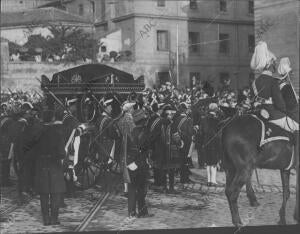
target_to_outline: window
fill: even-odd
[[[248,3],[248,13],[252,15],[254,14],[254,1],[253,0],[249,0]]]
[[[83,4],[79,4],[78,9],[79,7],[79,15],[81,15],[81,17],[84,13],[84,9]]]
[[[197,9],[197,0],[190,0],[190,9]]]
[[[254,53],[255,43],[255,39],[254,35],[248,35],[248,52],[250,53]]]
[[[158,30],[157,33],[157,50],[160,51],[165,51],[169,49],[169,44],[168,31]]]
[[[224,54],[228,54],[229,52],[229,34],[219,34],[219,53]]]
[[[227,1],[225,0],[220,0],[219,4],[220,2],[220,11],[223,12],[227,12]]]
[[[229,73],[227,72],[221,72],[220,75],[220,83],[223,84],[225,83],[223,82],[229,80]]]
[[[157,6],[160,7],[165,7],[165,0],[157,0]]]
[[[189,52],[191,53],[195,53],[199,52],[199,41],[200,41],[199,37],[199,33],[197,32],[189,32]]]
[[[164,84],[169,81],[170,81],[169,72],[158,72],[157,74],[158,80],[160,84]]]

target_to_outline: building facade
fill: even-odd
[[[249,65],[255,43],[254,36],[254,30],[253,1],[243,0],[172,0],[165,1],[161,0],[116,0],[115,2],[103,1],[97,6],[95,23],[97,34],[99,38],[114,30],[121,29],[122,50],[128,50],[132,52],[132,60],[146,70],[145,81],[150,85],[162,83],[170,78],[170,69],[176,82],[176,72],[179,71],[180,86],[190,86],[192,77],[201,80],[210,80],[214,86],[218,87],[220,79],[231,78],[233,88],[241,88],[248,84],[249,76],[252,76]],[[179,65],[177,70],[177,59]]]
[[[51,2],[53,2],[53,0],[1,0],[1,12],[15,12],[20,11],[37,8],[38,7],[41,5]]]
[[[300,4],[298,0],[255,0],[255,28],[256,40],[262,40],[266,41],[271,51],[275,54],[277,58],[285,57],[289,57],[293,71],[291,78],[296,91],[299,95],[299,49],[300,11]]]

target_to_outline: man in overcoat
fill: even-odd
[[[60,224],[58,219],[59,209],[62,194],[66,191],[66,189],[63,172],[62,161],[64,159],[65,155],[62,121],[55,121],[54,115],[53,111],[46,111],[44,114],[44,124],[43,131],[36,147],[36,181],[35,179],[36,190],[40,195],[41,208],[44,225],[55,225]]]
[[[145,200],[145,197],[147,192],[146,188],[147,182],[147,175],[148,165],[146,159],[147,152],[142,150],[141,143],[141,134],[143,134],[139,128],[136,125],[132,117],[133,107],[136,103],[127,103],[123,105],[124,117],[120,120],[119,124],[122,137],[122,154],[124,158],[124,175],[128,184],[128,214],[130,219],[137,217],[144,217],[149,216],[148,211]],[[136,203],[138,207],[138,212],[136,212]]]

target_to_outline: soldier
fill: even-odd
[[[62,161],[65,156],[64,142],[62,122],[59,120],[55,121],[54,112],[49,110],[44,112],[43,116],[44,120],[44,124],[43,131],[36,147],[36,178],[35,182],[36,186],[36,190],[40,195],[41,208],[44,225],[56,225],[60,224],[58,219],[59,209],[62,194],[64,193],[66,188],[63,173]]]
[[[181,149],[184,147],[184,143],[180,136],[178,132],[177,125],[174,123],[173,118],[176,112],[176,110],[169,105],[166,105],[163,110],[162,116],[164,119],[163,129],[164,143],[165,146],[162,149],[163,158],[162,161],[163,166],[162,167],[164,171],[163,176],[164,192],[174,193],[175,191],[174,189],[175,169],[179,169],[181,164],[181,157],[179,151]],[[167,182],[167,175],[169,180],[169,187],[168,189]]]
[[[96,124],[98,128],[99,132],[101,132],[100,141],[99,152],[101,152],[101,155],[104,156],[106,163],[107,161],[109,165],[115,160],[115,153],[116,145],[118,142],[120,138],[120,133],[118,128],[116,124],[112,124],[110,123],[114,120],[111,118],[113,98],[110,98],[106,97],[104,100],[103,105],[104,109],[98,119]]]
[[[128,215],[130,219],[137,217],[136,208],[136,203],[137,183],[138,185],[136,178],[137,170],[141,166],[136,164],[138,164],[137,160],[139,152],[136,140],[133,135],[133,131],[136,126],[133,120],[132,114],[133,110],[134,102],[128,102],[123,105],[123,110],[124,114],[118,123],[119,128],[122,135],[122,154],[123,174],[124,182],[128,184]],[[139,207],[141,209],[143,208]]]
[[[183,147],[179,149],[179,153],[181,158],[180,167],[180,182],[183,183],[189,183],[193,182],[189,179],[190,170],[189,172],[188,163],[188,156],[190,148],[192,141],[193,130],[192,125],[192,119],[188,117],[186,113],[188,109],[187,104],[183,103],[182,102],[179,106],[178,112],[175,115],[173,119],[174,123],[174,125],[178,129],[176,129],[179,134],[180,134],[182,139],[184,143]]]
[[[37,109],[32,107],[29,102],[28,106],[30,107],[29,112],[30,113],[23,116],[27,119],[27,123],[25,126],[24,130],[20,135],[22,138],[22,153],[21,151],[22,156],[22,160],[24,160],[24,173],[23,177],[24,181],[25,191],[32,195],[34,194],[34,178],[35,176],[33,168],[35,168],[35,154],[36,154],[34,146],[37,142],[40,136],[42,125],[39,119],[37,119],[35,115],[37,111]]]
[[[78,143],[79,138],[80,137],[76,135],[76,129],[80,124],[76,117],[77,115],[77,98],[75,98],[67,101],[68,112],[67,110],[63,110],[63,115],[62,120],[64,132],[64,143],[68,146],[66,150],[67,152],[67,156],[65,161],[64,162],[65,173],[65,177],[67,189],[67,196],[69,196],[73,197],[75,192],[74,181],[74,173],[72,169],[73,165],[75,152],[74,145]],[[66,204],[62,204],[63,207]]]
[[[161,149],[161,141],[157,140],[161,137],[161,129],[163,120],[162,119],[158,113],[159,107],[158,108],[158,103],[154,102],[151,106],[152,113],[151,113],[147,128],[150,129],[150,137],[149,141],[152,144],[148,147],[151,151],[151,158],[155,163],[154,168],[153,166],[154,182],[154,186],[163,186],[162,175],[164,175],[159,162],[162,159],[160,151]]]
[[[299,124],[296,119],[290,118],[287,108],[286,104],[279,87],[278,80],[273,77],[273,73],[275,72],[275,63],[276,59],[275,55],[271,52],[269,50],[266,43],[261,40],[256,47],[251,62],[251,68],[261,73],[259,77],[254,80],[252,84],[252,92],[256,98],[256,102],[264,109],[268,112],[264,117],[271,122],[287,131],[293,133],[296,139],[299,139]],[[299,148],[298,140],[296,142],[296,149],[300,149]]]

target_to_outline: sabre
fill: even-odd
[[[297,104],[299,104],[299,99],[298,98],[295,90],[292,82],[290,78],[289,74],[289,72],[287,76],[292,88],[294,94],[296,99]]]

